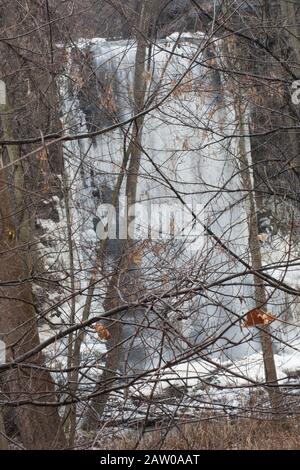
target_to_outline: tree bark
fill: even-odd
[[[7,172],[0,166],[0,339],[5,342],[7,361],[11,361],[39,344],[39,337],[31,287],[28,281],[28,269],[27,256],[18,240],[15,213],[11,199],[12,195],[7,179]],[[8,405],[16,406],[16,423],[25,449],[52,449],[65,447],[65,438],[62,429],[57,407],[55,405],[56,395],[52,378],[48,370],[42,368],[45,361],[41,353],[32,357],[29,364],[25,368],[22,364],[5,372],[5,380],[9,401]],[[30,402],[52,402],[55,406],[39,406]],[[13,156],[9,155],[9,161],[14,161]],[[5,110],[2,106],[0,110],[3,114]],[[6,149],[1,150],[5,152],[10,152]],[[5,400],[4,394],[1,400]],[[1,127],[5,130],[5,126]]]
[[[6,436],[4,422],[2,410],[2,408],[0,408],[0,450],[8,450],[8,442],[6,438]]]
[[[255,192],[252,183],[252,176],[250,170],[250,162],[248,161],[244,138],[239,138],[239,165],[241,172],[242,185],[247,195],[247,216],[249,232],[249,243],[252,268],[257,271],[261,271],[263,265],[262,262],[260,242],[258,236],[258,229],[255,198]],[[272,412],[276,415],[282,408],[282,395],[278,386],[277,374],[272,341],[270,334],[270,330],[268,326],[263,326],[259,328],[260,330],[260,338],[263,356],[265,378],[269,395]],[[256,307],[266,309],[268,300],[264,282],[258,277],[254,275],[255,295],[255,299]],[[239,91],[236,104],[236,111],[239,123],[239,131],[240,135],[246,134],[243,120],[247,113],[246,109],[242,105]]]

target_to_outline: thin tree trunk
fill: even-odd
[[[109,397],[109,393],[105,391],[101,392],[110,386],[116,377],[116,372],[121,360],[122,352],[122,323],[117,319],[111,319],[109,326],[111,337],[108,343],[108,353],[104,371],[94,391],[99,395],[92,400],[90,407],[85,420],[84,427],[87,430],[95,429],[102,417]],[[145,38],[149,29],[151,14],[151,2],[142,2],[138,31],[137,48],[136,52],[134,84],[134,112],[138,113],[143,109],[146,91],[146,83],[145,74],[147,42]],[[108,310],[119,305],[120,301],[118,291],[119,288],[127,300],[131,300],[134,284],[134,280],[130,271],[135,272],[130,268],[136,267],[128,255],[134,247],[134,241],[127,239],[124,243],[120,262],[117,271],[111,277],[104,305],[105,310]],[[126,194],[128,207],[132,208],[136,201],[137,185],[140,165],[142,136],[144,117],[140,117],[133,123],[134,127],[132,137],[130,144],[130,155],[127,175],[126,188]],[[131,211],[130,217],[128,217],[127,225],[134,223],[135,214]],[[117,182],[117,190],[120,189]]]
[[[252,181],[251,164],[248,158],[244,137],[239,138],[238,159],[238,163],[241,173],[242,188],[246,194],[246,202],[247,218],[249,233],[249,244],[251,260],[251,264],[254,270],[260,271],[263,265],[262,262],[260,242],[258,236],[258,227],[256,205],[256,196]],[[260,333],[260,340],[262,349],[264,366],[265,376],[272,412],[276,415],[282,408],[282,395],[278,386],[277,374],[272,341],[270,330],[268,326],[259,327]],[[243,94],[245,90],[242,85],[238,85],[236,90],[235,111],[238,122],[238,133],[242,136],[247,134],[246,124],[247,118],[247,107],[243,102]],[[245,69],[241,58],[245,52],[238,38],[234,38],[229,44],[227,40],[224,44],[225,54],[228,58],[229,66],[231,57],[235,63],[235,67],[239,66],[240,70]],[[267,292],[263,281],[254,274],[255,298],[256,307],[267,309]]]
[[[284,21],[284,26],[288,34],[288,40],[293,51],[296,63],[292,64],[292,68],[298,77],[300,73],[300,27],[298,23],[296,11],[299,6],[296,1],[290,0],[279,0],[281,13],[281,17]]]
[[[251,263],[254,270],[261,271],[262,267],[262,262],[260,242],[258,236],[258,228],[256,212],[255,194],[252,182],[252,176],[250,170],[250,165],[247,156],[247,151],[245,147],[245,142],[244,138],[239,138],[239,164],[241,171],[241,176],[243,188],[247,194],[247,206],[249,234],[249,242],[251,259]],[[268,390],[271,405],[273,413],[278,413],[282,407],[282,395],[278,387],[277,373],[275,364],[272,340],[270,334],[269,326],[262,326],[260,329],[260,338],[263,356],[266,384],[269,385]],[[263,281],[258,277],[254,275],[255,293],[255,301],[258,308],[267,309],[267,293]],[[242,106],[240,93],[238,93],[236,104],[236,110],[238,118],[239,133],[244,136],[245,132],[245,126],[243,121],[246,115],[246,109]]]
[[[4,421],[3,416],[2,408],[0,408],[0,450],[7,450],[8,448],[8,442],[6,438],[5,431]]]

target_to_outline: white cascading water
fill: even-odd
[[[183,79],[182,84],[164,103],[145,117],[142,144],[143,149],[138,184],[137,201],[150,201],[154,205],[180,206],[174,189],[190,207],[201,209],[198,215],[227,246],[246,261],[250,261],[247,218],[238,168],[238,143],[236,138],[229,138],[232,133],[237,134],[233,97],[218,73],[204,67],[212,58],[201,54]],[[86,139],[66,144],[65,155],[73,196],[73,222],[74,242],[82,248],[77,252],[78,273],[77,286],[86,287],[89,277],[89,270],[94,261],[96,240],[95,225],[99,203],[109,203],[124,154],[124,134],[130,125],[98,136],[93,141]],[[184,302],[179,315],[172,314],[168,319],[180,329],[189,341],[199,345],[208,338],[217,338],[201,354],[214,353],[215,356],[240,358],[260,348],[257,340],[241,341],[249,332],[238,322],[222,335],[223,328],[254,306],[252,277],[235,277],[223,285],[217,285]],[[147,291],[152,292],[165,284],[168,289],[177,282],[188,288],[190,278],[197,285],[215,283],[226,276],[243,271],[243,266],[223,250],[213,239],[203,233],[199,235],[202,241],[201,249],[194,251],[177,241],[168,245],[164,256],[161,252],[157,257],[152,249],[145,250],[140,275]],[[109,41],[96,39],[89,42],[78,43],[78,48],[91,56],[99,88],[95,93],[104,96],[99,84],[105,80],[106,106],[114,116],[123,121],[133,115],[133,92],[136,46],[133,41]],[[176,34],[161,41],[152,49],[148,73],[148,97],[159,83],[156,102],[160,101],[189,67],[193,56],[206,37],[200,34],[182,36],[175,46]],[[114,122],[101,118],[101,103],[90,103],[84,110],[78,89],[70,79],[61,86],[64,102],[64,125],[80,132],[90,130],[88,119],[98,117],[104,128]],[[125,351],[132,369],[139,370],[158,363],[161,334],[145,329]],[[163,347],[163,361],[185,350],[186,343],[174,340]],[[99,284],[91,311],[99,314],[102,310],[101,299],[105,294],[106,285]],[[128,314],[127,321],[150,324],[153,313],[145,320],[143,311]],[[123,334],[130,337],[137,329],[137,325],[126,325]],[[84,298],[78,296],[77,316],[80,320]],[[110,242],[110,252],[112,259],[118,250],[118,243]],[[174,225],[181,225],[175,214]],[[72,68],[72,53],[70,53],[70,71]],[[173,184],[171,189],[164,176]],[[124,195],[124,182],[121,190]]]

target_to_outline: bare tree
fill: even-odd
[[[110,433],[126,432],[126,447],[152,446],[159,449],[177,437],[191,447],[199,438],[207,446],[203,434],[216,431],[212,419],[228,437],[228,421],[241,435],[240,418],[260,419],[274,436],[281,435],[281,424],[293,423],[299,413],[296,356],[299,350],[299,132],[299,111],[291,98],[291,88],[299,73],[299,9],[296,3],[277,1],[254,2],[162,1],[85,0],[78,2],[49,0],[19,1],[8,9],[1,3],[0,79],[6,82],[8,105],[0,109],[2,155],[0,173],[0,339],[6,342],[7,358],[0,366],[0,447],[49,448],[106,447]],[[220,446],[217,436],[210,444]]]

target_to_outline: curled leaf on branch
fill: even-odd
[[[246,319],[243,325],[245,327],[254,327],[258,325],[267,325],[277,319],[277,318],[273,316],[270,312],[266,312],[262,310],[257,308],[258,309],[253,309],[248,312],[247,311]]]
[[[94,327],[98,335],[99,339],[107,341],[107,340],[111,338],[111,336],[107,328],[103,327],[105,326],[100,323],[95,324],[95,327]]]

